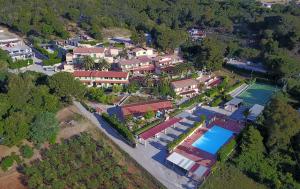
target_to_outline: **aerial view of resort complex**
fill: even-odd
[[[0,189],[300,189],[300,1],[296,0],[32,0],[0,0]]]

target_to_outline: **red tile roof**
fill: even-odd
[[[106,48],[95,47],[91,48],[87,48],[79,47],[80,48],[75,48],[73,51],[74,54],[81,54],[96,53],[104,53],[105,49]]]
[[[139,114],[143,114],[150,110],[151,111],[156,111],[160,110],[169,109],[173,108],[173,105],[171,101],[151,101],[153,102],[141,103],[131,104],[123,106],[121,108],[122,113],[124,117],[129,116],[127,115]]]
[[[194,79],[182,79],[184,80],[180,80],[171,82],[171,85],[175,88],[182,88],[194,85],[198,85],[198,82]]]
[[[103,78],[103,77],[120,78],[126,78],[128,77],[128,73],[126,72],[107,71],[74,71],[73,76],[76,77],[99,77]]]
[[[146,131],[139,135],[139,137],[145,140],[146,140],[152,137],[156,134],[161,132],[169,127],[182,120],[182,118],[178,118],[174,117],[170,119],[150,129]]]
[[[128,65],[135,64],[144,63],[151,62],[151,59],[149,57],[145,56],[142,56],[140,57],[127,60],[121,60],[119,63],[119,64],[124,65]]]

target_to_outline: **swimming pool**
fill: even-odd
[[[229,130],[223,128],[219,126],[216,125],[211,128],[191,145],[199,149],[207,152],[212,154],[216,154],[217,151],[233,136],[233,132]]]
[[[267,105],[266,104],[270,99],[274,93],[275,92],[278,90],[275,86],[270,85],[261,83],[255,83],[251,85],[246,89],[246,90],[237,96],[237,98],[243,99],[245,104],[249,106],[253,106],[254,104],[258,104],[263,106]]]

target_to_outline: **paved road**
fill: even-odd
[[[89,112],[78,102],[74,102],[75,106],[79,109],[81,113],[95,124],[104,133],[112,140],[118,145],[134,159],[159,181],[169,189],[192,189],[196,188],[196,183],[184,175],[178,172],[173,170],[164,163],[167,152],[166,152],[165,148],[158,148],[157,146],[149,144],[145,147],[144,145],[138,144],[136,148],[133,148],[124,143],[124,142],[117,132],[109,126],[106,122],[102,120],[101,116]]]

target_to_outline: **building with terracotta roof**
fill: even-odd
[[[79,47],[74,49],[73,50],[73,63],[80,63],[83,57],[88,56],[92,57],[96,61],[102,59],[104,59],[105,55],[105,48],[97,47],[90,48],[84,47]]]
[[[171,101],[151,101],[153,102],[140,103],[125,105],[121,107],[121,110],[123,117],[124,118],[131,115],[134,116],[141,116],[148,112],[149,111],[154,111],[155,113],[158,111],[164,111],[169,110],[173,108],[173,105]]]
[[[198,93],[199,91],[198,86],[199,84],[197,80],[193,79],[182,79],[184,80],[180,80],[171,82],[171,86],[176,94],[176,95],[185,96],[192,96]]]
[[[153,54],[154,53],[152,48],[133,48],[135,49],[131,50],[131,54],[136,57],[145,56],[152,56]]]
[[[155,72],[159,74],[159,73],[164,72],[168,72],[177,64],[182,63],[184,62],[183,58],[176,54],[167,54],[169,55],[165,55],[157,56],[158,57],[154,58],[155,66],[156,67]]]
[[[118,64],[118,68],[125,72],[137,73],[154,72],[155,68],[151,58],[150,58],[146,56],[143,56],[135,58],[126,60],[121,60]]]
[[[81,71],[74,71],[73,76],[77,79],[78,79],[83,83],[90,87],[92,86],[101,87],[111,87],[114,85],[125,85],[129,83],[129,74],[125,72],[107,71],[85,71],[79,70]]]

